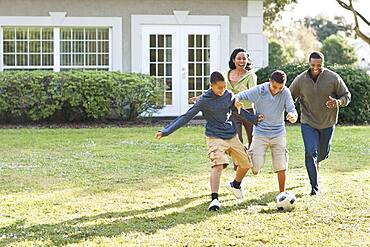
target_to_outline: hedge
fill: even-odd
[[[348,65],[335,65],[326,67],[338,73],[342,77],[350,91],[352,96],[352,100],[348,106],[340,109],[339,114],[339,123],[346,124],[368,124],[370,121],[370,76],[364,71]],[[308,64],[289,64],[276,67],[266,67],[257,71],[256,73],[258,78],[258,84],[268,81],[271,73],[277,69],[283,70],[287,75],[287,86],[289,87],[295,77],[308,68]],[[298,111],[299,107],[297,107]]]
[[[133,120],[141,114],[145,112],[151,112],[162,107],[158,103],[163,96],[163,88],[158,81],[151,77],[146,75],[115,72],[97,71],[81,71],[57,72],[45,71],[6,71],[0,73],[0,116],[1,122],[10,122],[14,123],[34,121],[83,121],[107,119],[112,117],[124,120]]]

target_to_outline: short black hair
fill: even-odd
[[[224,76],[222,75],[223,74],[217,71],[215,71],[211,73],[210,78],[210,83],[213,84],[217,82],[218,81],[225,81]]]
[[[322,53],[318,51],[315,51],[311,53],[309,57],[309,63],[313,57],[313,59],[322,59],[322,61],[324,61],[324,57],[323,53]]]
[[[236,67],[234,61],[238,53],[243,52],[245,52],[247,54],[247,58],[248,60],[246,66],[246,70],[251,70],[252,68],[252,61],[249,57],[249,55],[245,49],[241,48],[237,48],[235,49],[234,49],[230,56],[229,65],[229,67],[232,71],[232,69],[236,69]]]
[[[287,80],[287,76],[285,72],[281,70],[277,70],[275,71],[271,74],[271,78],[269,78],[273,81],[275,81],[282,84],[285,84]]]

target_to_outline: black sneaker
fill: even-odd
[[[310,195],[311,196],[320,195],[320,191],[318,190],[311,190]]]

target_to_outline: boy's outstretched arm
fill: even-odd
[[[161,138],[169,135],[175,131],[179,128],[183,126],[191,120],[201,109],[200,105],[200,101],[197,101],[186,113],[178,117],[159,132],[155,133],[155,138],[157,139],[161,139]]]
[[[232,102],[231,109],[232,110],[234,114],[239,114],[241,117],[242,118],[251,122],[256,125],[257,125],[258,121],[259,122],[264,119],[261,119],[262,116],[259,116],[262,114],[254,114],[247,111],[242,108],[240,108],[238,109],[235,105],[235,101],[239,98],[235,98]],[[238,105],[237,103],[236,105]]]

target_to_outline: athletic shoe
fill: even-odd
[[[213,199],[215,200],[212,200],[209,206],[208,210],[211,211],[217,211],[221,208],[221,204],[218,199]]]
[[[244,198],[243,193],[242,187],[241,187],[238,189],[234,187],[233,186],[233,182],[228,182],[226,185],[226,187],[230,192],[234,194],[237,199],[242,199]]]

